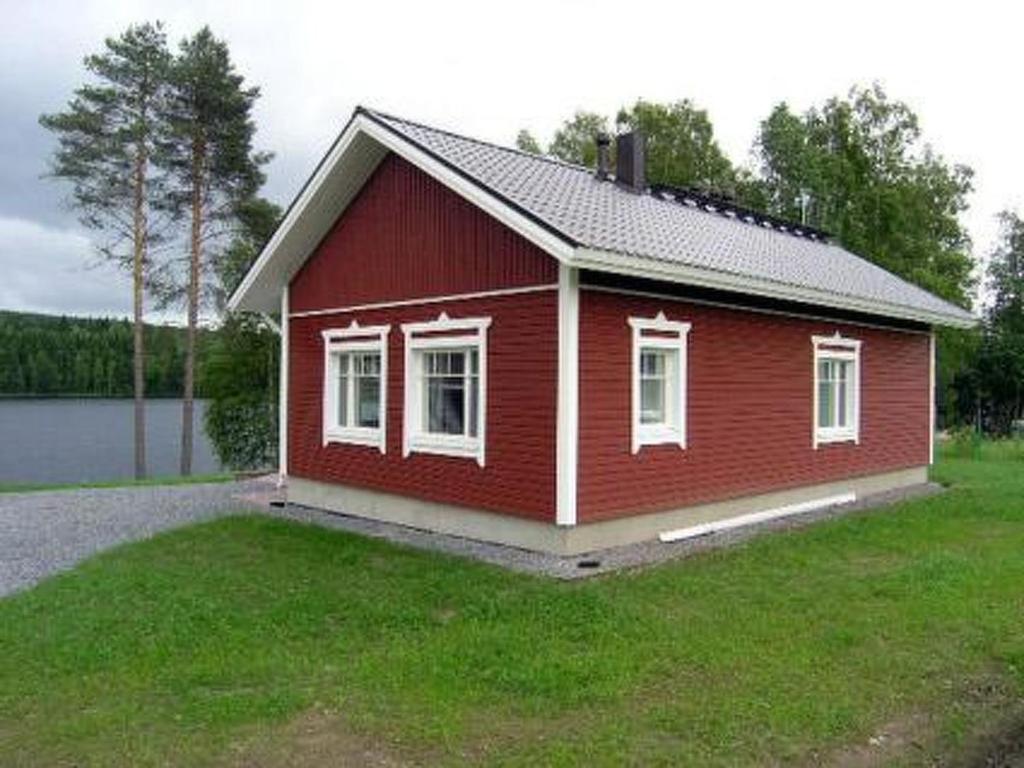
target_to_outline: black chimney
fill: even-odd
[[[641,193],[647,189],[645,174],[645,137],[639,130],[617,135],[616,182],[634,192]]]
[[[597,160],[596,177],[600,180],[605,180],[609,178],[610,172],[610,137],[604,133],[598,133],[595,138],[597,153]]]

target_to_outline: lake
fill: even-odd
[[[121,399],[0,399],[0,484],[19,483],[64,483],[97,482],[132,478],[134,474],[133,423],[133,401]],[[178,475],[180,458],[181,400],[147,400],[147,462],[149,475],[155,477]],[[193,472],[197,474],[215,473],[221,469],[210,442],[202,428],[205,401],[196,401]]]

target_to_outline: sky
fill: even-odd
[[[128,315],[132,301],[128,280],[96,257],[96,234],[83,229],[65,203],[66,187],[43,177],[55,144],[38,122],[40,113],[60,111],[85,76],[81,60],[131,23],[161,19],[173,43],[205,24],[228,43],[240,74],[263,91],[256,112],[258,148],[275,152],[264,194],[284,206],[289,202],[358,103],[497,143],[511,144],[524,126],[546,143],[560,123],[580,108],[609,114],[639,98],[666,102],[688,97],[710,113],[719,142],[735,163],[747,163],[758,124],[780,100],[800,112],[856,85],[881,84],[891,97],[907,102],[919,115],[925,140],[948,161],[972,166],[977,176],[966,221],[979,258],[991,251],[997,234],[996,212],[1009,207],[1024,214],[1024,106],[1017,83],[1024,61],[1019,39],[1024,7],[1012,2],[789,2],[572,2],[520,0],[515,3],[454,2],[225,2],[118,2],[0,0],[0,151],[0,308],[69,314]],[[153,313],[158,319],[175,320],[174,313]]]

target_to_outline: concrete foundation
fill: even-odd
[[[561,526],[478,510],[451,506],[392,494],[292,477],[288,478],[288,502],[390,523],[529,550],[569,556],[656,539],[662,532],[850,493],[859,497],[927,483],[927,466],[907,469],[705,504],[656,513],[572,526]]]

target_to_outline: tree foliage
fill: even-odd
[[[567,162],[592,167],[596,164],[596,152],[595,137],[601,133],[609,133],[609,122],[607,118],[593,112],[577,111],[572,118],[566,121],[556,132],[548,148],[548,154]]]
[[[224,252],[225,238],[237,220],[237,207],[253,196],[265,180],[261,168],[270,158],[253,150],[255,127],[251,114],[260,90],[244,86],[244,78],[235,72],[227,44],[215,37],[207,26],[193,36],[182,41],[170,71],[166,118],[169,129],[162,156],[172,182],[168,197],[173,210],[188,219],[189,230],[186,266],[181,280],[172,268],[173,277],[160,291],[165,302],[183,296],[187,311],[187,325],[183,399],[180,470],[183,475],[190,475],[192,463],[196,332],[202,307],[224,300],[219,294],[219,281],[208,279]]]
[[[984,427],[998,434],[1008,434],[1024,417],[1024,312],[1024,221],[1014,212],[1006,211],[1000,214],[1001,229],[999,241],[989,260],[987,279],[991,302],[986,311],[982,337],[977,349],[974,369],[967,383],[968,388],[973,386],[973,395],[982,406]]]
[[[522,151],[537,154],[544,154],[540,144],[530,131],[526,129],[521,129],[517,135],[515,143],[516,147]]]
[[[42,396],[67,395],[109,397],[131,397],[133,390],[133,332],[130,320],[78,318],[0,311],[0,396]],[[146,391],[151,397],[179,397],[181,390],[185,341],[183,329],[174,326],[145,325],[147,355],[145,371]],[[200,338],[200,369],[205,363],[211,333],[206,331]]]
[[[966,308],[973,290],[970,239],[959,214],[966,210],[973,172],[965,166],[947,164],[926,145],[922,146],[918,118],[906,104],[889,99],[879,86],[852,90],[847,99],[834,98],[797,116],[784,103],[777,106],[761,126],[755,145],[763,197],[770,213],[831,232],[846,248],[871,260],[890,271]]]
[[[628,109],[622,108],[615,119],[619,130],[639,130],[646,136],[646,168],[649,181],[662,184],[700,188],[721,193],[734,194],[737,186],[737,172],[716,141],[712,124],[705,110],[699,109],[689,99],[663,104],[640,100]]]
[[[277,428],[278,410],[276,381],[279,362],[279,337],[260,317],[246,313],[227,315],[213,341],[205,365],[201,369],[200,385],[210,399],[205,414],[205,428],[222,463],[232,469],[247,470],[266,468],[274,464],[277,451]]]
[[[160,238],[162,227],[153,214],[163,209],[166,198],[162,175],[152,173],[159,162],[161,139],[168,127],[162,118],[171,61],[160,24],[144,24],[130,27],[119,37],[106,39],[104,52],[86,57],[84,65],[94,80],[78,89],[65,112],[41,116],[40,123],[55,134],[59,142],[52,161],[52,176],[71,184],[71,201],[84,225],[106,234],[99,251],[132,272],[133,300],[133,375],[135,476],[140,479],[146,475],[144,388],[144,287],[151,247]]]
[[[170,61],[162,26],[148,23],[130,27],[119,37],[106,38],[103,52],[85,57],[84,64],[93,81],[78,87],[64,112],[42,115],[39,122],[57,137],[57,146],[51,159],[50,176],[70,184],[70,201],[85,226],[103,233],[105,238],[99,245],[100,253],[131,270],[139,234],[151,245],[166,233],[166,218],[149,216],[149,212],[162,210],[167,191],[162,174],[154,173],[154,162],[165,127],[161,120]],[[144,217],[140,223],[135,217],[141,204]],[[144,231],[136,230],[141,222]]]
[[[182,41],[170,70],[170,93],[165,114],[169,130],[162,147],[161,159],[169,175],[167,199],[178,219],[187,221],[190,230],[185,254],[165,266],[164,274],[155,284],[162,303],[189,303],[190,271],[193,260],[198,256],[200,306],[213,308],[224,301],[220,281],[213,279],[236,233],[245,226],[239,209],[249,203],[266,179],[262,169],[272,155],[253,149],[256,127],[251,113],[259,96],[259,88],[245,86],[244,78],[235,71],[227,44],[215,37],[207,26],[193,36]]]
[[[279,337],[263,318],[247,313],[226,313],[203,372],[202,384],[211,399],[205,414],[205,427],[219,457],[225,465],[237,469],[265,468],[273,464],[277,452]],[[280,207],[255,196],[239,206],[240,231],[226,251],[226,257],[220,261],[217,276],[223,294],[228,295],[233,291],[257,256],[264,243],[270,238],[281,216]]]

